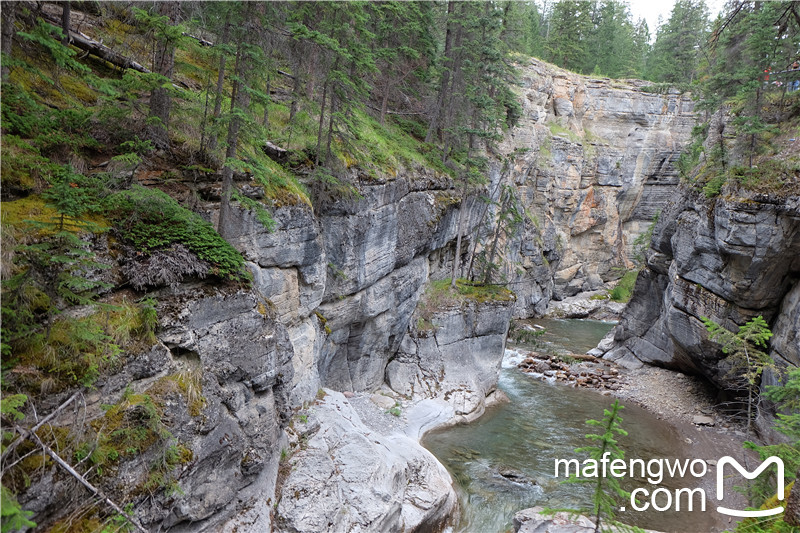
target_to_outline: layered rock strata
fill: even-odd
[[[643,91],[646,82],[581,76],[531,58],[522,66],[519,93],[524,112],[518,126],[509,132],[501,144],[501,151],[507,158],[508,183],[514,185],[523,204],[532,217],[519,238],[518,252],[511,254],[524,267],[525,273],[515,279],[519,285],[517,315],[522,316],[542,315],[550,298],[560,300],[579,292],[598,289],[606,281],[618,278],[619,270],[631,267],[631,247],[636,237],[645,231],[677,186],[678,174],[674,164],[688,140],[695,121],[692,98],[685,94],[656,94]]]
[[[613,335],[614,342],[604,356],[625,365],[648,363],[702,375],[721,388],[731,388],[729,366],[718,344],[710,342],[701,318],[708,317],[732,331],[754,317],[761,315],[773,329],[770,354],[779,366],[800,366],[800,344],[796,341],[800,327],[800,199],[740,192],[709,200],[698,193],[687,189],[665,209],[656,227],[646,267],[639,275],[632,299]]]

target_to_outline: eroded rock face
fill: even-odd
[[[481,302],[470,301],[437,311],[426,320],[414,321],[408,334],[404,336],[398,353],[386,368],[386,381],[393,390],[413,400],[433,398],[443,399],[454,408],[454,422],[466,422],[483,415],[486,397],[496,388],[514,301]]]
[[[640,89],[648,83],[635,80],[596,79],[571,73],[532,58],[522,68],[522,86],[519,90],[523,113],[519,126],[510,131],[501,144],[503,153],[511,155],[511,178],[524,205],[535,218],[525,226],[519,241],[524,273],[516,279],[523,282],[516,313],[520,316],[542,315],[550,297],[559,300],[579,292],[598,289],[598,284],[618,276],[615,269],[630,267],[631,246],[636,237],[644,232],[679,183],[674,163],[688,140],[695,121],[690,95],[646,93]],[[542,272],[542,263],[547,263],[549,272]]]
[[[112,420],[106,419],[103,404],[117,404],[128,427],[142,430],[155,424],[161,432],[155,442],[117,443],[124,447],[116,460],[107,461],[102,474],[82,465],[90,480],[116,502],[131,502],[137,519],[148,529],[184,532],[221,531],[226,522],[265,502],[274,492],[284,428],[290,412],[288,393],[292,379],[292,347],[287,330],[268,309],[266,301],[248,290],[185,285],[156,292],[161,330],[158,343],[138,354],[124,354],[115,373],[101,378],[85,396],[85,406],[80,406],[81,422],[77,423],[71,406],[53,421],[54,425],[74,431],[84,422],[107,434],[116,430]],[[65,519],[65,513],[75,512],[75,499],[83,503],[86,490],[53,464],[20,498],[26,509],[34,511],[41,526]],[[269,508],[254,518],[255,531],[269,531],[270,524]],[[179,462],[163,467],[169,447],[182,449]],[[128,397],[146,398],[156,415],[143,411],[142,404],[124,400]],[[173,493],[166,488],[171,482],[181,490]],[[160,467],[163,477],[160,481],[152,477]],[[135,452],[127,452],[126,447],[134,445]]]
[[[456,236],[460,209],[466,209],[465,221],[468,232],[478,224],[480,202],[471,196],[462,207],[450,178],[423,172],[415,177],[362,185],[362,198],[328,203],[316,215],[306,206],[283,207],[275,211],[276,228],[270,233],[249,212],[237,210],[233,242],[243,252],[253,273],[255,289],[272,302],[280,319],[288,328],[298,355],[293,362],[295,379],[290,395],[294,406],[312,398],[321,385],[338,390],[373,390],[383,382],[386,364],[398,349],[424,285],[430,277],[431,263],[428,256],[451,245]]]
[[[687,189],[682,195],[665,210],[657,226],[646,267],[639,276],[632,299],[614,335],[615,344],[604,356],[610,359],[635,364],[637,360],[703,375],[722,388],[731,385],[726,377],[728,370],[717,344],[709,342],[701,317],[708,317],[732,331],[754,317],[761,314],[774,330],[771,355],[782,365],[798,365],[800,354],[796,336],[800,319],[798,279],[800,275],[800,198],[773,198],[762,196],[726,197],[709,200]]]
[[[166,509],[153,503],[148,511],[151,519],[159,519],[162,527],[178,531],[216,531],[224,521],[241,513],[274,491],[284,426],[291,411],[288,394],[293,372],[292,361],[293,351],[288,332],[266,308],[266,302],[249,291],[230,293],[216,291],[211,294],[189,291],[172,295],[162,306],[160,339],[169,350],[165,367],[159,368],[159,374],[174,369],[201,368],[204,405],[199,416],[191,416],[181,409],[172,409],[174,436],[192,450],[192,460],[180,477],[181,495]],[[269,514],[260,516],[261,523],[269,524]]]
[[[456,508],[456,498],[448,472],[432,455],[414,440],[401,435],[384,436],[367,429],[342,393],[327,390],[325,398],[313,407],[307,425],[313,429],[305,435],[306,445],[289,459],[291,470],[283,484],[282,495],[276,511],[276,530],[293,533],[326,531],[333,532],[422,532],[441,530]]]

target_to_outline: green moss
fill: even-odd
[[[547,124],[552,135],[555,136],[564,137],[568,138],[571,142],[580,142],[580,137],[578,134],[571,130],[562,126],[554,121],[548,121]]]
[[[455,293],[451,288],[451,278],[432,282],[429,289],[430,292],[426,291],[426,295],[435,295],[442,292],[457,301],[475,301],[481,303],[493,301],[513,301],[515,297],[514,293],[503,286],[499,285],[484,285],[471,282],[460,277],[456,282]]]
[[[2,159],[0,160],[2,185],[3,189],[21,192],[31,191],[36,186],[37,180],[42,178],[42,170],[47,168],[50,164],[49,160],[41,156],[38,149],[25,140],[15,135],[4,135],[2,145]]]
[[[797,533],[798,529],[788,524],[782,519],[782,514],[776,517],[754,518],[747,518],[738,523],[735,529],[735,533]],[[781,505],[785,505],[785,502],[777,499],[777,494],[775,494],[764,503],[760,508],[762,510],[773,509]],[[789,495],[794,485],[798,481],[794,481],[786,486],[784,490],[784,495]]]

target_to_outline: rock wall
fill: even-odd
[[[298,430],[305,443],[288,461],[289,472],[282,486],[282,496],[276,510],[276,531],[297,533],[338,532],[405,532],[442,530],[456,509],[457,501],[449,474],[433,455],[411,438],[397,434],[387,437],[369,429],[360,420],[358,415],[340,392],[326,391],[324,398],[315,404],[311,414]]]
[[[655,94],[642,91],[647,82],[580,76],[532,58],[522,66],[521,83],[518,92],[524,110],[519,126],[509,131],[501,145],[508,182],[515,186],[522,203],[531,215],[510,258],[523,266],[524,274],[515,278],[518,297],[517,316],[542,315],[550,299],[560,300],[583,291],[599,289],[604,282],[620,277],[620,269],[630,268],[631,244],[647,227],[677,186],[678,176],[674,164],[690,136],[695,119],[691,97],[685,94]]]
[[[629,365],[649,363],[703,375],[719,387],[726,388],[731,385],[726,375],[729,369],[717,344],[709,341],[700,317],[708,317],[732,331],[755,316],[762,315],[775,333],[771,341],[771,356],[782,366],[800,366],[800,345],[797,339],[800,321],[800,197],[783,197],[733,191],[714,199],[707,199],[695,191],[684,189],[677,199],[669,203],[656,226],[646,267],[639,276],[633,296],[614,334],[614,342],[604,357]]]
[[[120,452],[119,461],[108,461],[102,473],[85,459],[79,468],[106,494],[118,502],[133,502],[136,518],[149,530],[167,529],[178,532],[224,531],[225,524],[233,517],[257,508],[252,531],[270,530],[269,502],[274,492],[285,426],[291,411],[289,404],[293,351],[288,332],[268,308],[268,303],[252,292],[231,287],[212,288],[201,283],[157,291],[161,329],[158,343],[140,353],[121,358],[122,365],[117,372],[96,382],[96,389],[85,392],[85,409],[74,404],[53,421],[68,433],[81,431],[81,423],[91,423],[96,430],[114,436],[113,420],[104,419],[104,404],[119,404],[121,420],[137,428],[157,422],[170,436],[159,435],[154,441],[128,444],[143,447],[134,453]],[[79,521],[98,506],[81,486],[51,463],[43,463],[45,472],[20,498],[23,505],[35,513],[35,519],[41,526],[65,521]],[[179,463],[165,470],[180,487],[178,494],[163,490],[164,480],[153,484],[152,474],[165,462],[165,450],[172,445],[183,451]],[[128,397],[149,398],[153,410],[148,414],[141,403],[124,400]],[[64,515],[78,508],[78,515]]]
[[[242,252],[254,280],[251,289],[187,283],[159,292],[160,342],[145,355],[136,357],[98,389],[92,413],[100,417],[99,404],[118,400],[128,382],[135,392],[148,392],[162,379],[190,371],[202,376],[202,394],[206,403],[198,416],[175,390],[168,394],[165,414],[175,437],[193,452],[178,478],[184,495],[137,500],[136,514],[148,527],[184,531],[266,531],[271,527],[276,481],[288,418],[294,409],[313,400],[322,386],[333,391],[374,391],[387,380],[396,392],[415,398],[435,398],[427,407],[446,402],[456,418],[468,420],[482,414],[485,397],[494,389],[510,317],[542,314],[550,301],[596,287],[617,276],[614,267],[627,266],[630,241],[640,233],[676,182],[672,163],[686,140],[694,120],[687,96],[645,94],[641,82],[586,78],[531,59],[523,68],[519,92],[524,112],[521,122],[490,156],[487,191],[496,200],[503,184],[513,186],[529,215],[521,231],[507,243],[506,272],[517,301],[440,309],[430,333],[417,329],[414,313],[429,281],[448,277],[459,218],[463,210],[468,234],[478,227],[487,208],[475,195],[462,203],[451,178],[423,169],[403,172],[395,179],[358,181],[359,197],[345,197],[316,206],[294,205],[274,209],[275,229],[269,233],[250,212],[234,210],[232,245]],[[283,494],[299,497],[280,500],[279,514],[287,531],[311,530],[331,519],[338,529],[434,530],[453,508],[446,490],[427,491],[425,479],[442,468],[401,441],[375,443],[333,416],[319,431],[345,434],[344,442],[331,447],[321,443],[306,450],[309,457],[319,458],[340,486],[362,487],[334,493],[330,482],[298,476],[288,476]],[[377,454],[381,461],[356,466],[380,473],[384,482],[374,494],[363,489],[370,480],[355,470],[337,471],[337,458]],[[118,495],[140,483],[154,457],[145,456],[120,468],[120,485],[107,489]],[[59,502],[43,484],[31,489],[23,506],[41,514],[58,513]],[[352,511],[351,516],[320,516],[313,504],[324,497]],[[787,345],[791,345],[796,315],[786,315]],[[330,409],[344,411],[332,391]],[[69,486],[54,484],[56,491],[69,495]],[[471,245],[469,236],[463,246],[465,258]],[[359,507],[369,495],[370,506]]]
[[[280,319],[287,327],[295,348],[292,402],[294,406],[313,398],[320,386],[342,391],[372,391],[382,384],[387,363],[399,348],[426,283],[439,267],[438,262],[428,257],[454,243],[461,206],[451,180],[445,177],[422,174],[383,183],[372,182],[361,187],[362,198],[339,201],[315,215],[307,206],[285,207],[275,211],[276,229],[270,233],[248,212],[238,211],[237,230],[232,241],[244,254],[253,273],[255,290],[272,302]],[[471,229],[477,225],[479,214],[477,199],[469,198],[465,204],[467,227]]]
[[[483,414],[487,397],[495,390],[505,349],[506,339],[514,303],[513,298],[505,301],[479,302],[472,300],[439,308],[426,320],[421,316],[419,308],[414,316],[409,334],[404,337],[398,352],[386,368],[386,382],[396,392],[413,400],[439,398],[449,403],[454,409],[454,422],[467,422],[475,419]]]

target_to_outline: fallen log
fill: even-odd
[[[130,59],[82,33],[69,30],[69,39],[71,44],[88,53],[96,56],[120,68],[127,69],[129,68],[144,73],[151,73],[151,71],[136,61]],[[42,13],[45,19],[52,24],[60,26],[62,21],[56,20],[50,15],[46,13]]]

